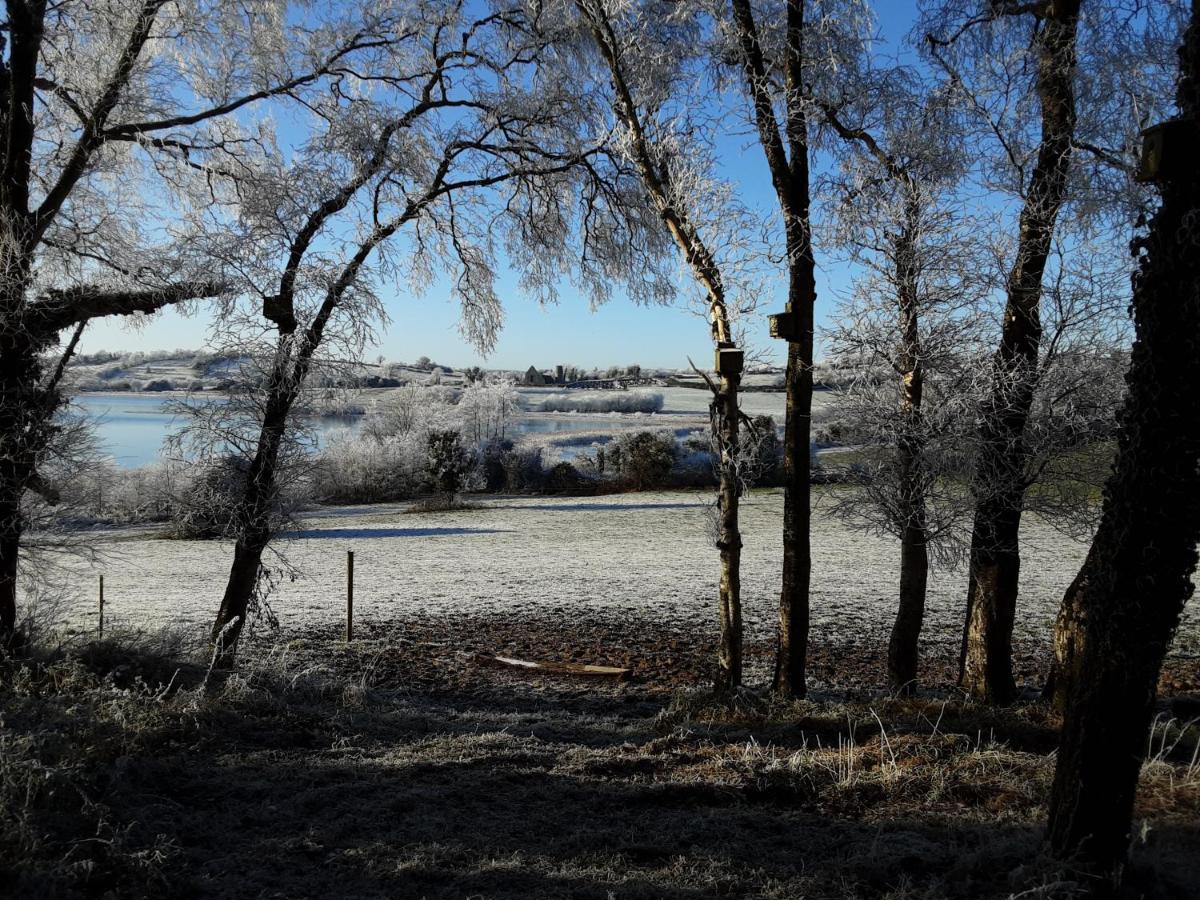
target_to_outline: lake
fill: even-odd
[[[134,468],[155,462],[158,458],[165,438],[177,430],[176,418],[168,409],[169,399],[159,395],[141,394],[82,393],[72,398],[73,408],[95,423],[99,443],[120,467]],[[598,430],[596,419],[539,418],[518,418],[509,429],[515,435]],[[355,430],[362,419],[355,417],[323,419],[316,423],[317,437],[333,431]],[[225,402],[222,396],[205,397],[205,402]]]

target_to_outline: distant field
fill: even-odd
[[[566,620],[579,611],[634,621],[645,618],[682,628],[715,628],[716,555],[706,534],[707,494],[664,492],[585,498],[516,497],[485,500],[479,508],[412,515],[398,505],[321,511],[279,546],[299,573],[295,581],[286,578],[270,600],[284,630],[342,621],[345,551],[356,551],[356,611],[363,622],[430,613],[561,616]],[[178,625],[201,633],[214,614],[230,561],[230,547],[223,543],[161,540],[131,531],[96,537],[105,558],[94,568],[73,560],[62,572],[66,601],[55,618],[62,624],[90,628],[95,621],[95,574],[106,573],[107,619],[137,626]],[[814,537],[813,611],[815,632],[833,642],[882,636],[890,625],[897,573],[897,549],[891,541],[850,530],[818,511]],[[1060,598],[1079,566],[1085,547],[1027,517],[1018,639],[1047,639]],[[743,578],[748,640],[770,639],[780,573],[781,493],[755,492],[744,509]],[[927,636],[931,641],[954,643],[959,632],[965,584],[963,573],[935,573],[930,586]],[[1176,646],[1196,651],[1200,626],[1194,603]]]

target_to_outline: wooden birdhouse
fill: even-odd
[[[715,369],[721,376],[735,376],[741,374],[744,364],[744,352],[732,342],[720,342],[715,351]]]
[[[1145,183],[1158,182],[1190,165],[1196,165],[1196,153],[1200,148],[1196,147],[1196,123],[1188,119],[1176,118],[1154,125],[1142,132],[1143,141],[1139,165],[1135,177],[1137,181]]]
[[[790,311],[768,315],[769,331],[771,337],[792,342],[799,340],[798,329],[798,321],[794,312]]]

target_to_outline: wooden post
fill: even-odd
[[[346,602],[346,641],[349,642],[353,640],[353,606],[354,584],[354,551],[347,551],[347,579]]]
[[[100,573],[99,578],[98,605],[99,609],[99,637],[103,640],[104,622],[104,606],[105,602],[104,591],[104,575]]]

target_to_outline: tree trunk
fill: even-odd
[[[1011,663],[1011,639],[1015,618],[1020,562],[1018,540],[1021,510],[1010,500],[980,505],[977,509],[971,549],[966,621],[961,652],[959,684],[975,701],[992,704],[1005,704],[1012,700],[1016,692]]]
[[[721,569],[719,593],[720,623],[717,688],[718,693],[728,693],[738,689],[742,680],[742,616],[740,590],[740,555],[742,544],[738,521],[740,486],[737,463],[739,446],[738,397],[739,375],[724,375],[721,380],[721,391],[713,400],[713,415],[721,456],[720,480],[718,506],[720,519],[718,544]]]
[[[904,226],[895,243],[897,306],[900,341],[898,359],[900,374],[900,425],[896,448],[898,457],[900,509],[902,514],[901,557],[898,610],[889,642],[887,666],[889,686],[896,693],[911,694],[916,692],[919,663],[919,638],[923,622],[928,576],[928,531],[924,468],[925,445],[922,412],[924,373],[919,325],[919,279],[917,261],[917,242],[921,224],[920,207],[916,185],[905,175],[903,182],[907,195]]]
[[[923,623],[929,568],[927,518],[922,472],[922,451],[920,439],[917,433],[920,401],[919,374],[917,369],[917,377],[906,378],[906,386],[916,382],[915,405],[911,386],[905,391],[908,414],[906,428],[909,432],[899,441],[901,496],[906,521],[902,532],[898,608],[889,643],[887,664],[889,686],[893,691],[904,694],[916,693],[919,664],[919,638]]]
[[[806,662],[810,627],[811,529],[811,472],[810,453],[811,409],[813,382],[812,366],[812,304],[807,306],[807,341],[789,343],[787,371],[786,410],[783,462],[784,500],[783,543],[783,568],[780,601],[774,691],[783,698],[803,698],[806,694]],[[802,315],[805,308],[802,304],[795,314]]]
[[[20,545],[24,529],[21,501],[33,470],[40,444],[50,434],[39,413],[45,408],[43,393],[38,389],[43,376],[33,336],[7,316],[0,326],[5,333],[0,339],[0,479],[0,646],[13,646],[17,639],[17,579]],[[5,296],[6,305],[16,302]]]
[[[21,523],[19,503],[15,504],[17,508],[13,509],[14,504],[6,501],[0,504],[0,522],[4,523],[0,532],[0,650],[15,644],[17,615],[17,589],[20,536],[19,527]],[[13,528],[14,523],[18,529]]]
[[[1060,714],[1066,712],[1069,695],[1068,687],[1074,675],[1068,668],[1075,665],[1079,657],[1079,651],[1085,636],[1084,617],[1086,610],[1083,593],[1082,574],[1090,568],[1089,562],[1085,559],[1084,566],[1065,593],[1056,620],[1053,643],[1054,659],[1043,690],[1042,699],[1051,703]]]
[[[234,556],[222,601],[211,634],[211,640],[217,651],[218,665],[222,668],[231,668],[235,660],[237,645],[245,625],[250,606],[258,581],[262,556],[268,541],[260,537],[254,539],[240,538],[235,542]]]
[[[245,625],[258,581],[262,555],[272,536],[271,518],[276,497],[279,456],[290,411],[297,395],[292,385],[299,383],[299,378],[289,375],[289,354],[290,338],[281,338],[268,390],[256,453],[248,472],[234,515],[237,538],[229,577],[210,638],[217,651],[218,664],[225,668],[231,667],[235,661],[237,644]]]
[[[1042,280],[1057,218],[1065,197],[1071,143],[1075,127],[1074,79],[1076,66],[1076,35],[1081,0],[1058,0],[1043,7],[1036,42],[1037,63],[1036,92],[1041,108],[1042,132],[1036,165],[1030,179],[1020,219],[1017,255],[1009,275],[1001,339],[993,364],[992,392],[984,407],[974,485],[976,500],[960,683],[975,700],[996,704],[1010,701],[1015,690],[1011,669],[1011,630],[1017,599],[1019,567],[1018,538],[1025,486],[1024,434],[1036,384],[1041,334],[1040,308]]]
[[[1136,332],[1113,472],[1106,486],[1103,516],[1090,552],[1069,594],[1079,640],[1071,642],[1058,676],[1068,697],[1050,802],[1048,837],[1054,854],[1081,868],[1101,893],[1118,885],[1129,841],[1133,803],[1162,662],[1193,586],[1200,532],[1200,253],[1200,173],[1190,162],[1189,148],[1200,146],[1200,0],[1192,0],[1191,22],[1181,52],[1180,106],[1183,117],[1171,137],[1179,165],[1161,176],[1162,204],[1151,223],[1134,280],[1133,310]]]
[[[901,542],[901,563],[898,610],[889,641],[887,665],[889,687],[896,693],[910,695],[916,693],[919,664],[919,638],[923,622],[928,572],[928,554],[924,529],[916,524],[905,529]]]

